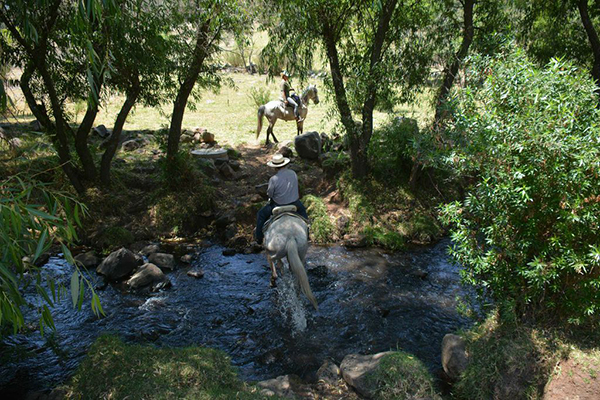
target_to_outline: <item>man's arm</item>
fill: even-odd
[[[274,176],[269,179],[269,182],[267,190],[267,194],[270,199],[272,199],[274,194],[275,186],[275,176]]]

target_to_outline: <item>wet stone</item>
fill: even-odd
[[[187,272],[188,277],[189,276],[198,279],[200,279],[204,277],[204,271],[198,270],[191,270]]]

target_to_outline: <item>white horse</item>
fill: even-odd
[[[264,241],[264,245],[272,274],[271,279],[271,286],[275,286],[277,277],[276,264],[283,274],[283,258],[286,257],[291,271],[296,278],[302,291],[317,311],[318,309],[318,304],[311,290],[306,272],[304,266],[305,258],[308,247],[308,228],[306,222],[300,216],[286,212],[283,215],[269,223],[265,232]],[[274,217],[279,213],[276,207],[274,213]]]
[[[273,132],[273,127],[278,118],[287,121],[296,120],[294,113],[293,107],[285,107],[283,100],[273,100],[259,107],[258,112],[258,124],[256,133],[256,137],[258,140],[263,124],[262,120],[265,115],[269,122],[267,130],[266,144],[269,145],[269,135],[272,135],[274,142],[279,143]],[[309,85],[307,89],[306,89],[301,96],[302,104],[299,108],[299,114],[302,122],[297,122],[297,133],[299,136],[303,131],[303,122],[306,117],[308,110],[308,101],[312,99],[315,104],[319,104],[318,92],[315,85]]]

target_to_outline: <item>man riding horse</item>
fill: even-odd
[[[281,74],[282,79],[281,86],[281,98],[284,103],[286,107],[289,106],[293,106],[294,110],[294,115],[298,123],[304,121],[299,114],[299,108],[302,104],[301,103],[300,97],[296,94],[289,81],[289,76],[288,72],[284,70]]]
[[[270,167],[276,169],[277,173],[270,178],[267,191],[269,198],[269,202],[258,211],[255,235],[256,240],[258,244],[262,244],[264,238],[263,227],[272,214],[274,208],[279,206],[294,205],[297,213],[308,221],[308,215],[305,207],[299,198],[298,181],[296,173],[287,167],[290,159],[277,152],[267,164]]]

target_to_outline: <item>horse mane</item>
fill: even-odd
[[[309,84],[307,88],[303,91],[301,98],[302,101],[305,105],[307,102],[307,100],[309,92],[316,89],[316,86],[312,84]]]

